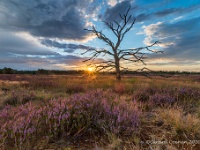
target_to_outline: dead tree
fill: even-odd
[[[110,46],[111,50],[111,51],[104,49],[99,50],[93,49],[88,50],[81,54],[84,54],[90,51],[91,55],[92,56],[83,62],[92,61],[100,55],[103,54],[112,56],[113,60],[104,61],[97,64],[95,64],[95,70],[98,71],[104,70],[109,71],[115,69],[116,74],[116,78],[117,80],[121,80],[121,70],[123,69],[127,69],[129,68],[122,67],[120,63],[121,59],[122,60],[133,62],[141,62],[145,64],[144,60],[147,58],[144,54],[148,54],[143,51],[146,50],[151,53],[157,53],[161,52],[162,54],[162,51],[160,51],[149,49],[159,43],[157,41],[152,44],[148,46],[136,48],[124,49],[119,49],[120,45],[124,38],[127,32],[129,32],[135,23],[135,19],[132,18],[132,15],[129,15],[130,9],[132,7],[129,7],[125,14],[119,14],[119,16],[121,20],[120,22],[115,21],[111,22],[103,21],[107,27],[111,30],[116,37],[117,38],[117,42],[115,43],[110,40],[102,31],[97,31],[95,27],[93,25],[92,29],[84,29],[86,30],[93,33],[94,34],[101,40],[105,42],[106,44]],[[93,64],[92,62],[90,65]]]

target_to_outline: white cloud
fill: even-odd
[[[168,41],[167,39],[172,36],[175,36],[173,35],[166,35],[161,32],[159,32],[160,29],[163,24],[162,22],[156,22],[158,23],[147,25],[149,26],[143,26],[142,28],[144,29],[144,33],[146,36],[143,42],[145,43],[143,44],[150,45],[156,41],[160,41],[160,40],[163,42],[158,45],[165,48],[170,46],[174,44],[174,42],[172,41]],[[139,34],[143,33],[141,32],[139,33],[137,34]]]
[[[155,24],[151,24],[147,26],[143,26],[142,28],[144,28],[144,32],[145,32],[147,36],[151,36],[152,35],[156,32],[159,27],[160,24],[161,26],[162,22],[158,22]]]
[[[110,5],[112,7],[116,5],[117,4],[117,0],[109,0],[107,1],[108,5]]]
[[[111,6],[112,7],[113,7],[118,3],[120,3],[126,0],[107,0],[107,4]]]
[[[200,36],[198,28],[199,28],[200,21],[200,17],[196,17],[198,18],[194,18],[186,20],[179,20],[172,22],[160,22],[146,26],[143,26],[144,32],[146,37],[145,38],[143,42],[148,45],[153,42],[158,40],[159,41],[163,43],[159,44],[163,48],[160,48],[164,51],[164,55],[153,55],[155,54],[150,55],[148,60],[152,60],[149,64],[155,68],[156,65],[165,68],[171,68],[168,70],[198,70],[199,62],[199,53],[200,55],[199,46],[199,40]],[[168,61],[171,60],[173,61]]]

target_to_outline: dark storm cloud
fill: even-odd
[[[165,53],[161,56],[153,55],[152,58],[158,57],[169,58],[173,58],[175,59],[184,61],[185,60],[190,60],[197,61],[199,60],[200,52],[199,48],[200,30],[199,31],[200,23],[200,17],[196,17],[198,18],[194,18],[187,20],[181,21],[173,23],[164,23],[158,24],[153,27],[147,32],[146,33],[147,34],[149,39],[152,40],[156,38],[157,40],[161,39],[160,41],[164,44],[166,44],[166,47],[164,49]],[[167,43],[173,43],[168,45]],[[148,32],[151,32],[152,33],[148,33]]]
[[[4,29],[16,31],[25,31],[30,33],[33,35],[40,37],[62,38],[69,39],[78,40],[82,40],[88,37],[89,33],[83,30],[86,25],[86,21],[85,17],[83,13],[80,13],[85,11],[84,8],[89,0],[77,1],[79,0],[46,0],[42,1],[32,0],[1,0],[0,5],[1,14],[0,15],[1,22],[0,23],[0,27]]]
[[[31,27],[30,30],[31,34],[37,36],[47,37],[56,38],[62,38],[78,40],[79,39],[84,39],[87,34],[87,32],[83,30],[84,28],[84,24],[81,22],[83,21],[81,17],[75,8],[70,8],[69,12],[67,13],[59,20],[54,19],[45,21],[40,25]]]
[[[59,43],[59,42],[47,39],[43,39],[45,40],[41,40],[41,44],[42,44],[48,47],[53,47],[63,49],[65,50],[65,52],[71,53],[78,49],[87,50],[93,50],[97,48],[95,48],[90,46],[86,46],[81,44],[71,44]]]

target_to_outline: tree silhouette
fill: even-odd
[[[135,23],[135,19],[132,18],[132,15],[129,15],[130,9],[132,7],[129,7],[125,14],[119,14],[119,16],[121,20],[117,22],[117,21],[110,22],[104,21],[103,21],[107,27],[111,30],[116,37],[117,39],[116,43],[112,42],[102,31],[97,31],[95,27],[93,25],[92,29],[84,29],[86,30],[93,33],[94,34],[101,40],[111,47],[111,52],[108,50],[104,49],[98,50],[94,49],[85,51],[83,54],[90,52],[91,56],[91,57],[83,61],[85,62],[92,61],[100,55],[103,54],[112,56],[113,59],[111,60],[101,62],[95,65],[95,70],[98,71],[105,70],[109,71],[115,69],[116,74],[116,78],[117,80],[121,80],[121,70],[123,69],[127,69],[129,68],[122,67],[120,63],[121,59],[122,60],[133,62],[141,62],[145,65],[144,59],[148,58],[144,54],[148,54],[143,51],[146,50],[151,53],[162,53],[162,51],[155,50],[149,49],[159,43],[156,41],[152,44],[148,46],[136,48],[124,49],[119,49],[120,45],[124,38],[127,32],[129,32]],[[144,68],[140,70],[144,70],[146,68]],[[89,64],[92,65],[92,64],[93,63]]]

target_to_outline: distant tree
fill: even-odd
[[[37,72],[37,74],[49,74],[49,71],[47,70],[42,69],[38,69]]]
[[[106,70],[109,71],[115,69],[116,77],[117,80],[121,80],[121,70],[124,69],[128,69],[121,66],[120,61],[123,60],[133,62],[143,62],[141,63],[145,64],[144,60],[148,57],[144,56],[146,53],[143,51],[145,50],[149,51],[151,53],[162,53],[162,51],[153,50],[149,49],[159,43],[156,41],[152,44],[148,46],[136,48],[124,49],[119,49],[120,45],[124,38],[127,32],[129,32],[135,23],[136,19],[132,19],[132,15],[129,15],[130,9],[132,7],[129,7],[125,14],[119,14],[121,21],[115,21],[111,22],[103,21],[108,28],[113,32],[117,39],[117,43],[112,42],[106,35],[101,32],[103,31],[97,31],[95,27],[93,25],[92,29],[84,29],[86,30],[93,33],[101,40],[106,43],[110,47],[112,51],[111,52],[108,50],[104,49],[98,50],[94,49],[85,51],[83,54],[84,54],[90,51],[92,56],[84,61],[85,62],[89,61],[93,61],[96,58],[101,54],[113,56],[111,57],[114,59],[102,62],[101,62],[95,65],[96,71]],[[91,63],[90,65],[92,65],[92,62]]]
[[[3,74],[14,74],[15,72],[16,71],[11,68],[4,67],[2,71]]]

